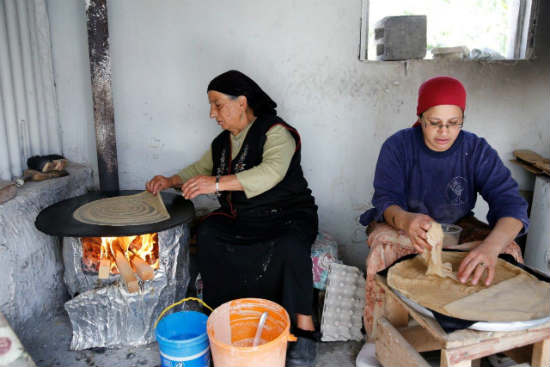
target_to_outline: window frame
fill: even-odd
[[[514,40],[514,57],[509,59],[491,60],[474,60],[470,59],[458,60],[458,62],[506,63],[515,63],[523,61],[528,61],[533,58],[535,49],[535,37],[537,21],[539,14],[541,0],[519,0],[517,25]],[[395,62],[412,61],[437,62],[441,60],[427,59],[412,59],[387,61],[381,60],[368,60],[369,11],[370,5],[370,0],[361,0],[360,34],[359,41],[358,60],[364,62]]]

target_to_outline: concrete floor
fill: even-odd
[[[72,335],[71,325],[67,315],[60,315],[52,320],[41,322],[38,326],[29,325],[26,329],[28,336],[21,336],[22,342],[37,366],[60,366],[83,367],[106,366],[128,367],[133,366],[160,366],[160,361],[157,343],[136,347],[124,347],[117,349],[98,348],[81,351],[70,351],[69,347]],[[354,367],[356,357],[363,343],[350,341],[352,342],[325,342],[319,343],[319,353],[316,366],[323,367],[335,366],[342,367]]]
[[[51,320],[41,322],[39,326],[29,325],[26,330],[27,337],[20,336],[25,348],[37,366],[51,367],[56,366],[85,367],[123,367],[160,366],[159,352],[157,343],[135,347],[123,347],[115,349],[97,348],[81,351],[75,351],[69,350],[72,333],[71,325],[67,314],[62,314]],[[356,367],[356,358],[363,345],[363,342],[348,341],[350,342],[319,342],[319,353],[315,367]],[[439,351],[421,353],[430,365],[439,366],[440,356]],[[487,358],[482,358],[480,367],[493,367]],[[505,366],[509,363],[495,365]]]

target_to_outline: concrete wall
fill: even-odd
[[[333,234],[342,245],[341,254],[346,263],[363,266],[367,251],[363,227],[357,224],[357,217],[370,206],[374,169],[380,146],[390,134],[411,124],[415,118],[416,92],[421,82],[430,77],[442,74],[455,76],[464,83],[469,94],[465,128],[486,137],[497,150],[523,188],[532,188],[532,177],[508,163],[514,148],[529,148],[549,157],[550,152],[548,3],[544,0],[537,41],[537,60],[514,63],[440,62],[429,61],[365,63],[358,61],[360,0],[300,0],[265,1],[241,0],[226,2],[213,0],[187,1],[118,0],[108,2],[113,70],[113,89],[121,188],[134,189],[142,188],[146,180],[157,173],[168,175],[199,158],[220,129],[208,116],[206,87],[211,77],[234,67],[251,76],[279,105],[279,115],[300,130],[303,140],[303,167],[320,208],[321,227]],[[95,148],[89,79],[84,1],[48,0],[59,105],[65,154],[72,159],[95,165]]]

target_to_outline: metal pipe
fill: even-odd
[[[100,185],[100,191],[119,191],[118,169],[115,126],[111,82],[111,66],[109,41],[107,7],[106,0],[89,0],[87,4],[86,11],[87,19],[88,41],[94,111],[94,117],[96,133],[96,144]]]

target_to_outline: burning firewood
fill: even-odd
[[[110,273],[111,265],[111,260],[107,258],[103,259],[101,259],[100,262],[98,273],[98,278],[101,279],[108,279]]]
[[[145,281],[146,280],[150,280],[154,278],[154,271],[152,267],[147,264],[144,260],[137,255],[135,255],[131,258],[131,262],[134,267],[136,272],[141,279]]]
[[[122,249],[117,241],[114,241],[111,245],[111,250],[115,259],[116,264],[121,276],[126,282],[128,292],[133,293],[139,291],[139,285],[136,276],[132,270],[130,265],[127,260]]]
[[[135,251],[139,251],[142,246],[141,236],[137,236],[130,244],[128,248],[130,250]]]

